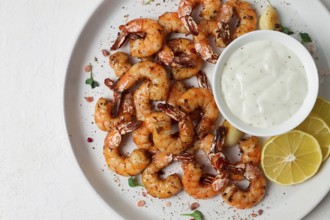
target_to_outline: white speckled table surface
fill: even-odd
[[[20,0],[16,1],[8,0],[0,0],[0,70],[1,80],[0,139],[0,219],[113,219],[111,211],[98,197],[84,179],[74,159],[68,143],[63,123],[62,94],[64,80],[68,59],[78,34],[90,13],[94,10],[100,0]],[[330,193],[323,200],[305,219],[330,219]],[[330,9],[330,0],[324,0],[325,5]]]

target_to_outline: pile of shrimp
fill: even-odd
[[[265,194],[266,181],[258,166],[260,161],[260,146],[256,137],[242,138],[243,134],[226,121],[216,128],[219,114],[206,74],[201,70],[205,60],[214,64],[220,55],[215,53],[209,43],[209,38],[213,36],[218,47],[225,48],[233,39],[256,29],[257,16],[255,11],[249,3],[238,0],[229,0],[223,3],[218,0],[181,0],[177,12],[167,12],[159,16],[158,20],[147,18],[134,19],[119,27],[120,34],[111,47],[109,63],[118,79],[106,78],[103,83],[113,92],[113,99],[99,98],[95,107],[94,120],[98,128],[107,133],[104,141],[103,154],[107,165],[111,171],[123,176],[132,176],[141,175],[143,186],[151,196],[162,199],[171,197],[183,190],[195,199],[205,199],[221,195],[224,201],[230,205],[242,209],[253,207],[261,201]],[[238,144],[242,153],[241,160],[234,163],[228,159],[223,150],[224,146],[232,146]],[[181,164],[183,174],[172,174],[163,179],[159,173],[166,167],[175,162]],[[128,155],[121,153],[123,137],[131,134],[135,146],[133,151]],[[214,172],[206,173],[196,157],[199,151],[203,152]],[[201,19],[198,23],[191,15],[196,6],[202,4]],[[248,188],[242,189],[237,186],[236,182],[244,179],[250,182]],[[129,41],[130,54],[119,51],[128,39]],[[188,85],[184,80],[196,78],[199,86],[195,87]],[[185,34],[185,38],[173,38],[173,33]],[[133,63],[132,59],[139,60]]]

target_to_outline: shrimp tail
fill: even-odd
[[[182,111],[181,111],[177,108],[168,104],[159,103],[157,106],[159,109],[172,118],[176,121],[180,121],[184,119],[184,118],[188,116]]]
[[[133,131],[140,127],[142,125],[142,121],[133,121],[129,122],[123,123],[119,125],[118,126],[117,128],[120,134],[123,135],[125,134]]]
[[[196,74],[197,80],[199,87],[204,88],[211,90],[211,86],[209,81],[205,73],[206,72],[200,71],[199,71],[197,75]]]
[[[185,26],[190,32],[192,34],[196,36],[197,36],[199,32],[198,30],[198,26],[194,20],[191,16],[185,16],[181,18],[182,21]]]
[[[182,162],[184,164],[190,163],[191,162],[195,160],[195,156],[193,154],[186,152],[181,153],[179,154],[174,156],[174,160]]]
[[[120,48],[121,48],[121,47],[124,43],[128,37],[129,33],[125,28],[121,28],[121,31],[118,36],[116,40],[112,46],[111,46],[110,50],[116,50]]]

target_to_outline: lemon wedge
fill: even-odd
[[[320,117],[326,122],[329,127],[330,125],[330,103],[329,101],[324,99],[320,97],[318,97],[314,106],[312,110],[312,113],[315,114]]]
[[[317,140],[311,135],[302,131],[296,130],[289,131],[291,132],[270,138],[265,144],[262,151],[261,165],[265,175],[271,180],[282,185],[291,185],[300,183],[305,181],[314,175],[318,170],[322,161],[322,154],[320,146]]]
[[[330,153],[330,129],[326,122],[319,117],[313,114],[310,114],[304,121],[295,129],[303,131],[311,135],[317,139],[321,148],[323,158],[322,159],[323,161],[328,158],[328,157]]]

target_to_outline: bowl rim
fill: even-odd
[[[284,133],[297,127],[310,113],[316,101],[319,88],[319,80],[317,68],[313,58],[304,45],[293,37],[278,31],[266,30],[258,30],[242,35],[230,43],[222,52],[215,66],[213,71],[212,88],[215,101],[223,117],[231,123],[236,128],[248,134],[262,137],[278,135]],[[284,122],[276,126],[267,128],[259,127],[247,124],[238,118],[233,114],[231,112],[227,106],[222,96],[221,86],[219,86],[221,79],[221,73],[225,63],[229,57],[236,49],[245,44],[251,42],[260,40],[269,40],[278,42],[287,47],[294,53],[296,54],[303,64],[306,71],[308,87],[308,91],[303,103],[294,115]],[[295,50],[291,49],[295,47]]]

